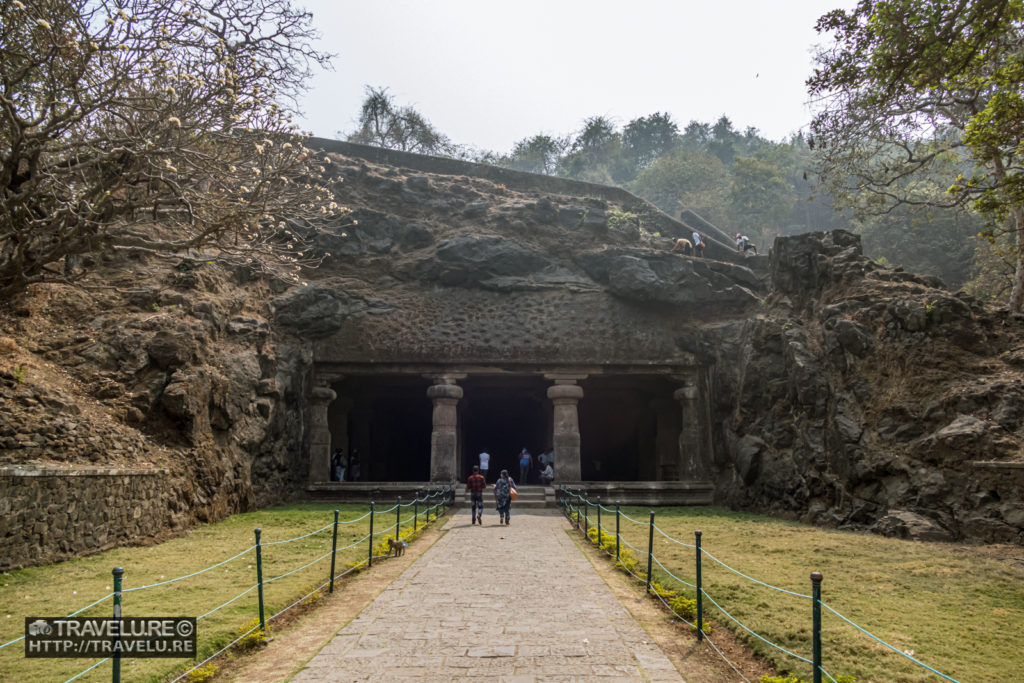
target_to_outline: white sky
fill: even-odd
[[[804,81],[811,72],[813,47],[826,41],[813,30],[818,17],[836,7],[851,8],[855,0],[636,0],[617,2],[606,0],[360,0],[296,0],[312,12],[325,50],[336,54],[333,72],[317,73],[300,105],[305,115],[299,126],[321,137],[341,137],[355,129],[365,85],[388,88],[397,105],[412,105],[454,143],[500,152],[509,152],[515,142],[538,133],[563,135],[579,131],[585,118],[599,114],[610,118],[620,127],[636,117],[668,111],[681,129],[691,120],[712,122],[725,113],[740,131],[752,125],[770,139],[779,140],[807,126],[811,117]]]

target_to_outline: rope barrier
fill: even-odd
[[[302,566],[272,578],[268,579],[264,579],[263,584],[269,584],[303,570],[332,555],[332,551],[328,551],[328,552],[308,563]]]
[[[323,527],[307,534],[293,538],[279,541],[269,542],[261,542],[264,547],[275,545],[285,544],[304,539],[319,533],[325,530],[333,527],[333,522],[332,522]]]
[[[702,549],[702,553],[723,567],[744,578],[752,582],[773,590],[786,594],[805,599],[812,600],[811,596],[776,587],[753,578],[742,573],[736,570],[719,560],[707,551]]]
[[[937,675],[945,679],[954,683],[959,683],[958,681],[938,671],[903,651],[877,637],[838,612],[824,602],[819,602],[820,605],[839,618],[848,624],[886,647]]]
[[[112,597],[115,593],[111,593],[82,608],[64,617],[64,619],[73,617],[91,608]],[[21,636],[0,646],[0,650],[8,646],[21,641],[25,639],[25,636]]]
[[[234,556],[223,561],[193,573],[172,579],[152,584],[124,589],[123,588],[122,593],[128,593],[161,586],[177,582],[189,578],[200,575],[211,570],[219,567],[244,555],[257,546],[253,545]]]
[[[254,584],[241,593],[230,599],[226,602],[202,615],[197,617],[197,621],[202,619],[229,605],[250,592],[258,587],[258,584]]]
[[[656,531],[668,540],[672,542],[687,548],[694,549],[697,547],[692,544],[686,543],[678,540],[671,536],[667,534],[656,525],[654,527],[655,531]]]
[[[80,672],[71,678],[67,679],[64,683],[69,683],[77,679],[93,670],[99,666],[109,661],[110,661],[111,657],[101,660],[85,670]]]
[[[703,595],[726,616],[741,628],[768,645],[788,655],[813,666],[812,661],[789,651],[782,647],[768,640],[745,625],[734,617],[717,603],[706,591],[702,591]]]
[[[344,521],[343,520],[339,520],[338,524],[350,524],[355,523],[361,521],[366,518],[371,514],[368,512],[356,519]]]
[[[648,526],[649,522],[647,521],[642,521],[636,520],[630,517],[624,513],[620,512],[620,517],[621,517],[635,524],[644,526]]]
[[[421,498],[417,497],[412,502],[396,504],[387,509],[368,512],[352,520],[338,520],[306,534],[278,541],[262,543],[264,547],[291,543],[311,537],[339,525],[358,523],[373,514],[385,514],[399,509],[399,526],[412,524],[418,514],[412,513],[401,520],[401,507],[409,507],[441,497],[441,501],[419,512],[424,518],[424,525],[439,518],[438,512],[446,494],[445,489],[439,489]],[[235,555],[203,569],[165,581],[124,589],[122,593],[136,592],[171,584],[201,575],[242,557],[258,546],[252,545]],[[364,543],[372,536],[368,534],[346,546],[330,551],[299,567],[264,581],[263,585],[275,582],[308,568],[332,555],[351,549]],[[172,680],[176,683],[217,657],[260,628],[258,624],[191,668]],[[247,595],[261,585],[254,584],[220,605],[196,617],[197,621],[202,620]],[[267,621],[276,618],[324,589],[332,581],[327,581],[268,618]],[[115,593],[110,593],[68,615],[64,619],[71,618],[92,608],[113,597]],[[368,563],[368,558],[363,558],[332,578],[336,580],[362,568]],[[67,679],[67,683],[77,680],[113,658],[108,657]],[[24,635],[0,645],[1,649],[25,640]],[[387,528],[371,535],[376,536],[389,533]]]
[[[653,560],[663,572],[677,582],[690,588],[696,589],[696,585],[690,583],[680,578],[675,575],[661,563],[655,555],[653,555]]]

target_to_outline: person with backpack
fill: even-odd
[[[515,489],[515,483],[508,474],[508,470],[502,469],[500,475],[494,486],[494,491],[496,506],[499,516],[499,524],[510,525],[511,492]]]
[[[703,257],[704,253],[705,243],[701,234],[696,230],[692,232],[694,257]]]

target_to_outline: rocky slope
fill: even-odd
[[[941,289],[939,282],[876,266],[861,255],[857,237],[842,233],[791,238],[775,245],[769,293],[765,258],[738,260],[720,235],[704,261],[668,254],[672,236],[686,229],[624,192],[510,172],[443,161],[418,167],[348,155],[341,148],[329,156],[340,200],[352,214],[309,233],[326,262],[305,287],[288,288],[249,269],[225,268],[210,253],[165,259],[137,254],[99,254],[79,284],[36,286],[17,300],[0,304],[0,467],[157,468],[166,482],[152,525],[86,539],[87,517],[71,515],[61,530],[74,540],[55,544],[46,526],[33,532],[33,520],[58,513],[59,503],[36,510],[0,510],[0,543],[32,547],[18,562],[37,563],[182,529],[251,507],[303,495],[312,344],[352,321],[416,305],[418,292],[428,287],[504,293],[547,291],[604,292],[637,306],[668,307],[692,323],[693,347],[714,371],[715,465],[719,500],[735,507],[765,510],[822,524],[872,527],[881,533],[1022,543],[1021,446],[1024,421],[1023,320]],[[712,316],[703,302],[712,294],[720,306]]]
[[[715,331],[718,409],[722,416],[719,491],[723,501],[740,508],[753,508],[829,525],[867,527],[884,534],[925,539],[1022,543],[1024,524],[1024,317],[983,306],[965,294],[945,291],[937,280],[879,267],[862,256],[859,238],[847,233],[815,234],[779,240],[772,256],[773,291],[760,315]]]

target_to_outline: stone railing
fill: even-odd
[[[49,468],[8,466],[0,468],[0,570],[36,565],[88,554],[143,539],[163,532],[171,526],[173,510],[178,498],[166,469]]]

